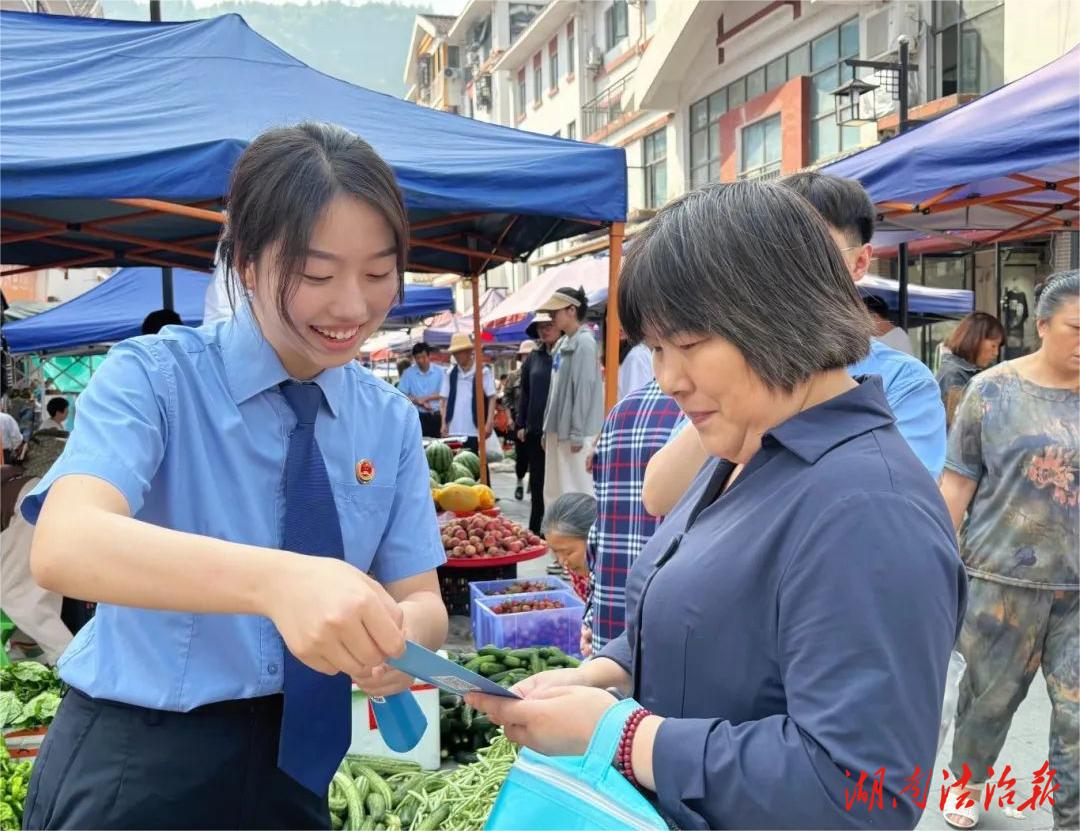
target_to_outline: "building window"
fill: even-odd
[[[452,68],[461,68],[460,55],[460,46],[447,46],[447,65]]]
[[[611,50],[620,41],[628,36],[628,9],[626,0],[614,0],[611,6],[606,9],[604,15],[606,38],[606,49]]]
[[[778,114],[746,126],[741,131],[741,153],[739,178],[772,178],[779,175],[782,151],[781,134],[781,115]]]
[[[858,127],[842,127],[836,124],[834,91],[842,81],[849,79],[851,70],[843,63],[846,59],[859,57],[858,18],[847,21],[838,28],[830,30],[810,42],[811,98],[810,108],[811,122],[811,161],[816,162],[858,146],[860,142],[860,131]]]
[[[549,43],[549,67],[550,86],[553,91],[558,88],[559,70],[558,39],[554,38]]]
[[[526,114],[526,81],[525,77],[526,71],[523,67],[518,73],[516,89],[516,110],[519,118],[523,118]]]
[[[666,138],[666,128],[663,128],[643,138],[643,161],[645,192],[645,207],[651,209],[659,209],[667,200]]]
[[[572,140],[576,140],[576,120],[568,123],[566,130],[566,137]]]
[[[849,57],[859,57],[859,30],[857,18],[852,18],[839,27],[832,29],[810,42],[803,44],[691,105],[690,184],[694,187],[719,178],[720,160],[717,121],[728,110],[740,107],[757,96],[777,88],[791,79],[806,75],[812,75],[811,128],[813,161],[824,158],[859,145],[859,131],[857,127],[840,127],[835,124],[835,105],[831,93],[850,74],[842,75],[841,69],[851,72],[842,62]]]
[[[960,93],[983,94],[998,88],[1004,84],[1003,56],[1004,46],[1003,22],[1004,0],[947,1],[933,4],[933,46],[930,51],[934,65],[931,74],[938,98]]]
[[[542,66],[542,58],[539,52],[533,57],[533,92],[534,106],[539,106],[542,102],[543,83]]]
[[[575,72],[575,33],[574,22],[572,19],[567,25],[566,31],[567,45],[567,74],[572,76]]]

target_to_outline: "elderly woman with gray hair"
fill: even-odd
[[[1012,719],[1041,666],[1052,706],[1049,757],[1060,789],[1054,796],[1054,827],[1080,827],[1077,774],[1080,767],[1080,612],[1080,539],[1078,535],[1080,479],[1077,418],[1080,405],[1080,273],[1073,271],[1053,275],[1038,289],[1035,314],[1041,345],[1037,352],[1001,364],[974,377],[954,416],[941,488],[960,536],[961,555],[970,579],[968,609],[957,648],[967,660],[958,703],[951,769],[957,780],[969,772],[967,788],[975,798],[947,804],[944,818],[956,828],[971,828],[979,821],[983,782],[997,761]]]
[[[575,593],[586,603],[586,612],[582,625],[580,646],[582,654],[587,657],[591,655],[592,648],[591,613],[592,572],[591,564],[587,562],[587,542],[590,530],[597,517],[597,500],[590,495],[576,492],[562,495],[548,508],[543,521],[543,534],[557,562],[569,576]]]
[[[932,770],[948,662],[963,613],[966,584],[949,516],[936,484],[899,433],[877,376],[851,378],[844,370],[867,353],[871,324],[839,251],[817,212],[797,194],[777,184],[749,181],[698,189],[665,206],[635,240],[623,267],[618,302],[624,328],[652,349],[657,381],[691,418],[710,458],[639,556],[627,580],[627,631],[580,668],[544,672],[516,686],[524,701],[469,695],[469,701],[506,726],[508,736],[546,754],[581,754],[614,697],[609,688],[638,701],[643,711],[626,722],[617,767],[680,828],[915,827],[926,799],[910,787],[911,776]]]

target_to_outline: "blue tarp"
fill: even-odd
[[[918,204],[951,187],[960,187],[947,201],[1011,192],[1030,184],[1011,176],[1024,175],[1038,183],[1059,181],[1077,176],[1080,159],[1080,47],[1076,47],[1059,59],[1003,87],[908,132],[822,168],[823,173],[858,179],[877,203],[887,200]],[[900,241],[926,231],[1005,229],[1023,221],[1023,215],[986,205],[965,205],[952,210],[928,214],[915,213],[896,218],[880,229],[891,236],[874,240],[877,245]],[[1049,188],[1022,195],[1023,202],[1049,206],[1075,201],[1071,194]],[[1058,218],[1075,219],[1078,214],[1074,205],[1055,214]]]
[[[454,305],[453,289],[446,287],[441,287],[407,284],[405,288],[405,296],[403,302],[392,308],[382,328],[392,328],[396,326],[405,326],[444,311],[453,311]]]
[[[77,349],[93,344],[113,342],[141,334],[142,321],[149,313],[162,307],[162,287],[160,270],[155,268],[127,268],[120,270],[100,284],[67,302],[29,318],[3,326],[3,332],[12,353]],[[175,268],[173,275],[174,306],[186,325],[196,326],[202,323],[204,298],[210,278],[208,274]]]
[[[937,288],[918,285],[909,285],[909,312],[913,315],[929,317],[962,317],[974,310],[974,294],[971,290]],[[867,274],[856,284],[861,296],[875,295],[885,301],[891,311],[896,311],[899,307],[899,281]]]
[[[105,201],[111,198],[149,198],[179,202],[222,198],[235,160],[254,137],[269,127],[309,120],[336,121],[363,136],[394,166],[414,224],[459,214],[460,223],[419,230],[417,235],[445,237],[458,231],[485,253],[499,241],[499,252],[516,257],[544,242],[576,234],[595,226],[573,220],[605,222],[625,220],[627,201],[625,150],[530,133],[441,112],[357,87],[314,70],[254,32],[237,14],[180,23],[149,23],[0,12],[0,191],[5,209],[75,223],[136,210]],[[43,239],[4,244],[0,256],[4,263],[41,264],[77,257],[80,253]],[[138,220],[119,230],[172,240],[206,234],[208,223],[172,217]],[[462,273],[472,271],[480,262],[459,254],[414,246],[412,262]],[[8,235],[41,227],[7,217],[3,225]],[[66,238],[95,242],[92,231],[74,229]],[[207,261],[189,263],[205,267],[213,252],[213,241],[199,241]],[[136,249],[113,240],[104,246],[120,251]],[[170,260],[188,263],[184,255],[173,251]]]
[[[92,289],[67,302],[29,318],[5,325],[2,330],[12,352],[19,353],[81,348],[94,344],[114,342],[140,334],[142,321],[147,314],[162,307],[161,270],[154,268],[125,268]],[[386,323],[412,320],[454,308],[453,294],[450,288],[406,285],[404,302],[392,308]],[[173,269],[174,306],[186,325],[199,326],[203,319],[205,293],[211,277],[207,274],[180,269]]]

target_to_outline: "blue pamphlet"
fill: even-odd
[[[470,692],[479,692],[506,697],[521,697],[486,678],[434,653],[415,642],[407,641],[406,651],[400,658],[387,660],[389,664],[402,672],[430,683],[443,690],[460,696]]]

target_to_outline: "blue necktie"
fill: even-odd
[[[319,795],[324,794],[351,742],[351,679],[343,672],[331,677],[311,669],[296,658],[286,648],[284,662],[284,703],[280,737],[278,766],[306,788]],[[344,548],[338,516],[323,457],[315,437],[315,423],[322,397],[322,390],[313,383],[304,384],[288,381],[280,388],[297,418],[297,425],[290,438],[285,469],[285,515],[283,549],[295,552],[344,559]]]

